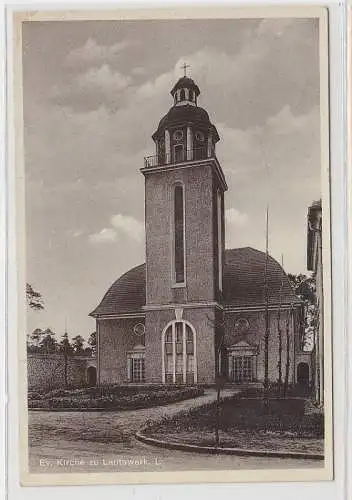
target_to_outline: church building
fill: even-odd
[[[269,383],[288,378],[289,383],[296,383],[298,363],[306,362],[309,367],[307,384],[311,378],[309,357],[302,349],[302,305],[291,287],[288,277],[279,263],[267,254],[250,247],[225,249],[224,197],[228,188],[224,174],[216,155],[216,145],[220,138],[206,111],[198,105],[200,90],[191,78],[184,76],[178,80],[171,91],[173,105],[160,122],[152,137],[155,145],[155,155],[146,158],[141,172],[145,181],[145,215],[146,263],[131,269],[115,281],[91,315],[96,319],[97,339],[97,370],[98,384],[148,383],[153,384],[214,384],[219,373],[230,382],[241,384],[263,382],[267,372]]]

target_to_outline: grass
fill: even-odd
[[[276,451],[280,450],[323,453],[324,419],[322,412],[317,410],[307,399],[293,397],[284,399],[270,398],[267,408],[262,398],[250,398],[239,396],[221,401],[219,423],[220,446],[270,450]],[[166,418],[148,427],[145,431],[148,435],[156,438],[202,445],[213,446],[215,441],[216,404],[212,403],[170,418]]]

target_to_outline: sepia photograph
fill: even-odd
[[[22,149],[17,148],[18,255],[22,262],[18,288],[25,290],[19,330],[22,484],[144,483],[310,480],[332,479],[331,305],[328,110],[328,46],[326,9],[309,7],[297,9],[227,10],[216,16],[216,10],[127,12],[95,15],[24,13],[16,17],[16,87],[21,96],[16,125]]]

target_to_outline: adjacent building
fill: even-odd
[[[313,203],[308,210],[307,239],[307,269],[313,272],[315,278],[316,288],[316,309],[314,322],[315,330],[314,346],[312,356],[313,378],[313,385],[315,394],[315,398],[318,404],[323,405],[324,401],[324,344],[323,285],[322,247],[322,207],[321,200]]]

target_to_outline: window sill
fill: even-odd
[[[171,288],[184,288],[186,287],[186,283],[184,282],[180,283],[173,283],[171,286]]]

